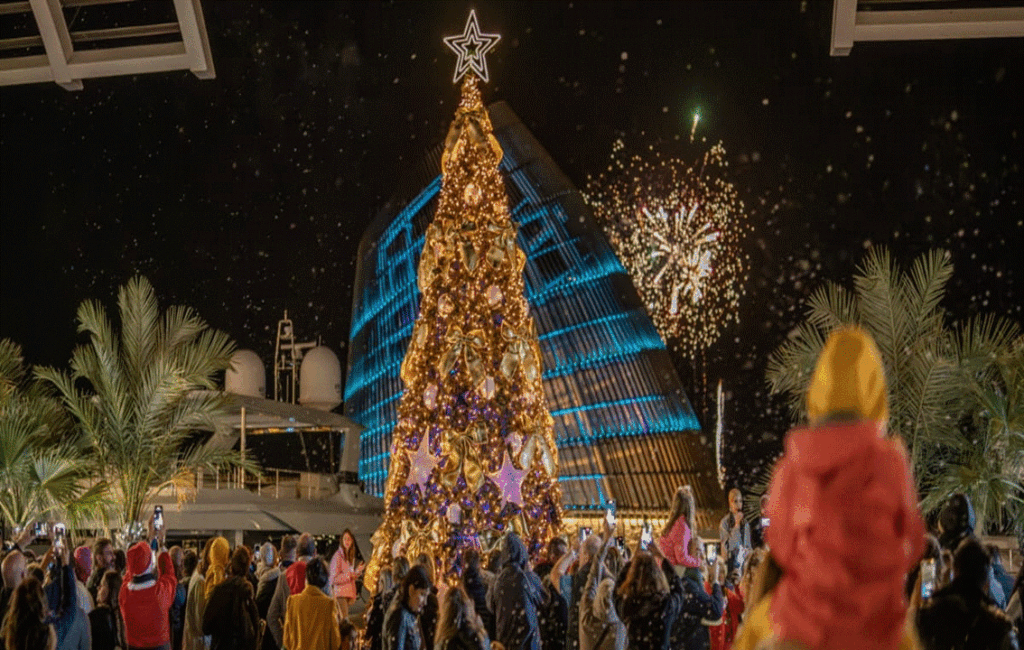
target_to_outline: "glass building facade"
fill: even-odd
[[[662,340],[643,307],[631,281],[596,223],[582,196],[507,105],[499,103],[489,107],[495,135],[505,152],[500,168],[505,178],[512,218],[519,226],[518,242],[527,255],[524,276],[527,299],[536,322],[543,358],[545,391],[559,449],[560,481],[567,510],[596,511],[614,500],[620,511],[653,515],[666,510],[678,485],[692,484],[703,514],[725,502],[717,482],[712,446],[705,438]],[[366,427],[361,439],[359,474],[367,492],[382,497],[388,468],[391,436],[403,387],[399,373],[418,311],[417,267],[426,229],[434,215],[441,187],[440,148],[429,153],[399,188],[364,234],[359,251],[345,393],[345,414]]]

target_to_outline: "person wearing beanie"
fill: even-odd
[[[858,327],[847,327],[834,332],[826,341],[813,374],[806,399],[810,425],[787,433],[784,455],[776,467],[769,491],[767,510],[771,523],[767,533],[769,565],[779,567],[775,588],[753,605],[733,647],[737,650],[752,650],[764,639],[766,630],[778,641],[821,650],[892,650],[918,647],[912,631],[905,624],[904,577],[920,557],[923,547],[924,524],[919,511],[903,441],[887,437],[888,406],[885,378],[880,356],[870,336]]]
[[[177,581],[172,560],[168,552],[162,551],[156,559],[148,542],[140,541],[129,548],[126,555],[126,575],[119,594],[119,603],[125,626],[126,639],[130,650],[169,650],[171,639],[169,613],[175,594]]]
[[[77,602],[80,609],[87,615],[91,612],[94,607],[94,601],[85,584],[89,577],[92,561],[92,554],[90,548],[86,546],[81,546],[76,548],[73,557],[74,571],[76,579],[76,585],[78,596]]]

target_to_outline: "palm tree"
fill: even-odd
[[[78,332],[88,334],[88,342],[74,349],[69,374],[49,368],[37,369],[37,376],[52,385],[81,430],[91,452],[97,476],[109,483],[117,510],[114,519],[129,525],[140,521],[145,503],[158,491],[173,484],[188,493],[198,471],[243,466],[254,472],[254,465],[243,460],[239,452],[187,444],[195,429],[214,430],[225,405],[225,395],[215,390],[214,375],[228,368],[234,345],[225,333],[213,330],[189,307],[173,306],[161,315],[155,292],[146,278],[136,276],[118,290],[118,305],[122,331],[117,336],[101,303],[88,299],[77,310]]]
[[[977,530],[997,529],[1014,529],[1019,535],[1024,529],[1024,416],[1024,337],[1020,337],[997,359],[994,368],[980,377],[970,387],[973,400],[977,407],[954,438],[943,443],[937,456],[941,470],[935,474],[933,488],[922,501],[922,508],[929,512],[943,502],[943,496],[956,492],[967,494],[976,508]]]
[[[46,395],[38,383],[27,379],[20,346],[6,338],[0,341],[0,509],[4,522],[14,528],[24,528],[34,522],[57,516],[73,527],[96,513],[104,504],[105,485],[91,481],[87,452],[71,421],[58,401]]]
[[[1021,332],[1013,321],[985,315],[949,327],[947,315],[940,305],[954,268],[947,251],[931,251],[916,258],[907,273],[894,264],[887,249],[878,247],[869,250],[853,278],[853,291],[831,282],[816,290],[808,300],[807,317],[769,357],[766,377],[773,393],[785,393],[795,418],[804,418],[806,389],[815,363],[828,333],[844,325],[859,324],[873,336],[883,359],[889,393],[889,432],[906,440],[919,492],[926,497],[924,504],[935,504],[948,494],[951,450],[963,446],[963,420],[980,409],[979,394],[970,388],[991,375],[997,359]],[[983,500],[997,502],[994,494]]]

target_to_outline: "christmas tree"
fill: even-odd
[[[472,12],[463,36],[444,39],[460,55],[455,81],[464,76],[460,104],[446,139],[442,160],[442,188],[436,215],[427,230],[418,270],[421,306],[400,374],[405,387],[392,440],[383,523],[373,536],[374,549],[365,580],[372,588],[381,567],[388,565],[393,555],[403,551],[413,563],[423,553],[433,560],[436,576],[451,576],[458,572],[463,549],[481,546],[514,528],[535,551],[560,530],[561,506],[552,418],[543,394],[541,358],[535,326],[524,297],[523,270],[526,255],[518,245],[498,164],[503,156],[481,97],[477,80],[488,78],[483,56],[499,37],[480,33]]]

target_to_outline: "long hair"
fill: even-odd
[[[343,553],[349,565],[354,568],[357,562],[363,559],[355,537],[347,527],[343,532],[339,541],[339,548]],[[351,547],[345,552],[343,543],[345,535],[348,535],[352,542]]]
[[[5,650],[53,650],[56,645],[56,636],[52,627],[46,623],[47,609],[41,583],[33,577],[26,577],[13,592],[3,627],[3,636],[5,640]]]
[[[115,610],[119,610],[119,593],[123,580],[120,574],[111,569],[105,572],[101,579],[96,601],[97,606],[104,604]]]
[[[696,535],[696,520],[695,522],[696,508],[695,499],[690,486],[686,485],[678,488],[674,495],[673,500],[671,515],[662,531],[662,536],[667,536],[679,518],[683,517],[690,529],[692,535]]]
[[[668,594],[669,588],[668,581],[663,571],[652,556],[645,552],[640,552],[633,558],[625,580],[618,590],[619,595],[624,598],[632,596],[645,597]]]
[[[123,582],[121,575],[116,571],[111,569],[105,572],[101,579],[96,601],[97,608],[108,608],[110,617],[114,624],[115,636],[122,648],[127,646],[125,639],[125,627],[119,604],[119,592]]]
[[[461,586],[452,586],[446,593],[441,607],[435,635],[434,650],[443,650],[447,641],[459,634],[459,630],[467,630],[473,634],[481,650],[486,650],[485,640],[487,636],[479,616],[476,614],[473,602]]]

